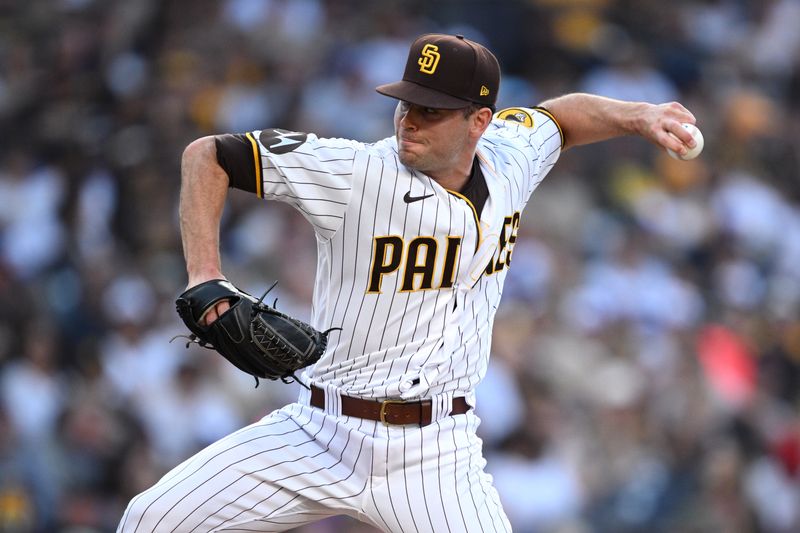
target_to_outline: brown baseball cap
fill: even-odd
[[[463,108],[475,103],[494,108],[500,83],[500,69],[496,57],[485,47],[460,35],[432,34],[425,34],[416,39],[411,46],[402,81],[378,86],[375,91],[388,96],[425,107],[445,109],[456,109]]]

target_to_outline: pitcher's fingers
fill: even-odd
[[[222,300],[213,307],[209,308],[199,321],[201,325],[207,326],[211,324],[215,321],[230,308],[230,304],[228,300]]]
[[[664,148],[681,154],[685,153],[687,149],[682,138],[680,138],[671,131],[665,129],[665,130],[658,135],[657,140],[660,145]],[[684,131],[682,127],[679,126],[679,129]],[[689,135],[690,139],[691,135]]]
[[[226,311],[230,309],[230,304],[228,300],[224,300],[218,303],[217,303],[215,307],[217,316],[218,317],[222,316]]]
[[[694,124],[696,121],[694,114],[685,107],[685,106],[678,102],[671,102],[665,106],[667,106],[667,113],[680,122],[686,122]]]
[[[678,138],[682,143],[690,148],[694,148],[696,142],[691,132],[685,128],[684,128],[682,124],[677,124],[670,129],[670,133]]]
[[[199,321],[201,325],[205,326],[209,325],[218,319],[218,314],[216,310],[216,306],[208,309],[202,316]]]

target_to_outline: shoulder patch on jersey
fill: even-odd
[[[534,119],[530,112],[521,108],[507,108],[497,112],[496,117],[500,119],[519,123],[529,128],[534,128]]]
[[[306,133],[292,131],[281,129],[267,129],[261,131],[259,135],[259,141],[269,152],[280,155],[293,151],[300,146],[306,141],[307,137]]]

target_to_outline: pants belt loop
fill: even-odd
[[[342,405],[340,393],[338,388],[330,384],[326,384],[324,387],[325,393],[325,412],[330,415],[337,416],[337,417],[342,415]]]
[[[432,421],[438,421],[450,415],[452,408],[454,394],[452,391],[439,394],[432,397]]]
[[[310,388],[303,387],[299,387],[298,403],[305,405],[311,405],[311,392]]]

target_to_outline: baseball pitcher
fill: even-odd
[[[188,275],[188,288],[177,300],[178,311],[191,333],[189,339],[216,350],[255,379],[298,379],[304,386],[297,401],[216,442],[170,471],[153,487],[132,499],[120,523],[119,532],[281,531],[340,513],[387,531],[462,532],[510,531],[498,494],[485,471],[473,392],[487,370],[493,322],[516,243],[521,215],[532,194],[566,148],[637,133],[661,147],[684,155],[695,143],[682,125],[696,120],[682,105],[623,102],[584,94],[565,95],[534,106],[494,110],[501,78],[497,59],[488,49],[459,35],[426,34],[412,42],[402,81],[378,87],[377,91],[398,101],[394,117],[395,135],[374,143],[322,138],[310,133],[271,129],[201,138],[190,144],[183,154],[180,221]],[[218,239],[220,219],[229,186],[290,204],[304,215],[316,233],[318,258],[311,324],[305,324],[272,308],[262,298],[239,291],[222,273]]]

